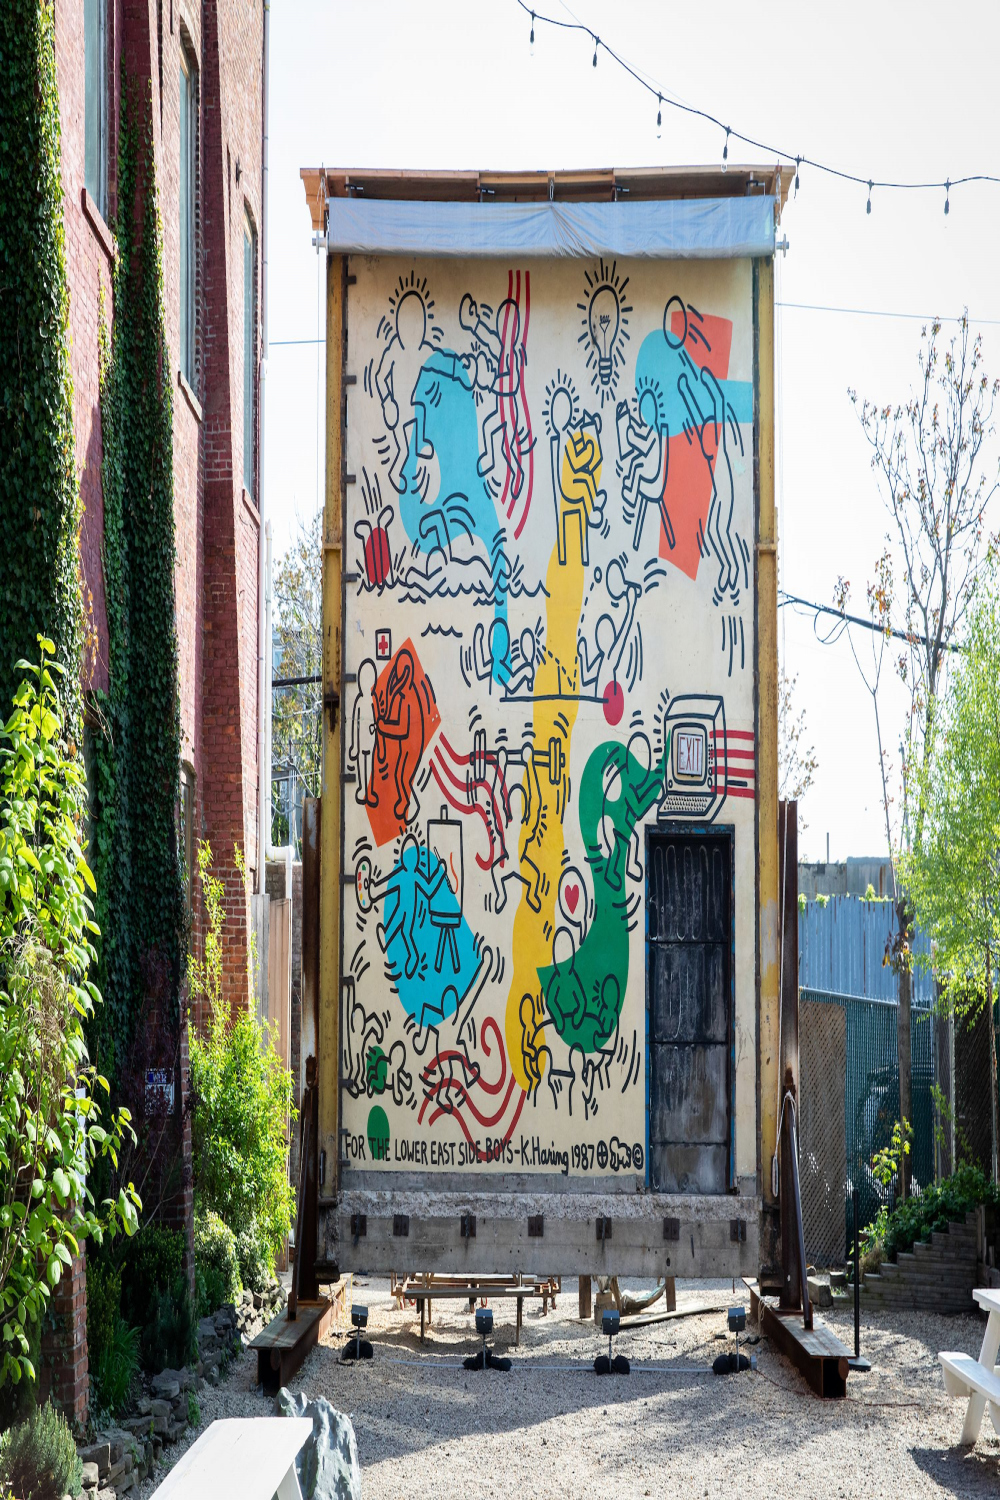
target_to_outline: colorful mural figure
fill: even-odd
[[[345,613],[345,745],[347,849],[353,851],[353,881],[345,887],[345,981],[341,1031],[344,1125],[367,1166],[394,1171],[414,1162],[446,1172],[645,1173],[645,871],[647,831],[661,824],[732,821],[739,851],[753,850],[754,708],[744,611],[752,607],[752,349],[749,268],[603,262],[522,269],[481,260],[412,265],[366,257],[355,264],[347,311],[352,347],[378,346],[349,405],[347,527],[353,546]],[[542,412],[539,452],[530,412]],[[543,495],[533,506],[537,455]]]

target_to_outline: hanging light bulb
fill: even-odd
[[[944,208],[945,215],[948,215],[950,211],[950,180],[946,180],[946,198]]]
[[[662,119],[662,96],[658,94],[658,108],[656,124],[657,130],[656,129],[657,139],[660,139],[661,135]]]
[[[795,193],[797,194],[799,187],[799,169],[801,158],[796,156],[795,163],[795,174],[794,185]]]
[[[532,10],[531,15],[531,27],[529,41],[529,51],[531,56],[534,56],[535,29],[534,31],[535,14]]]
[[[728,141],[730,133],[730,127],[726,127],[726,136],[722,156],[722,165],[721,169],[724,174],[728,169]]]
[[[592,61],[592,65],[595,69],[597,65],[597,51],[600,44],[600,38],[595,35],[594,38],[594,52]]]
[[[871,212],[871,193],[873,185],[873,181],[869,179],[868,186],[868,195],[866,211],[869,216]]]

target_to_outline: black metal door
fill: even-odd
[[[732,984],[732,833],[715,830],[710,834],[651,832],[648,840],[647,883],[649,1074],[649,1167],[651,1187],[664,1192],[723,1193],[730,1187]]]

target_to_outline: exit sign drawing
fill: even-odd
[[[682,732],[677,733],[677,776],[700,780],[704,774],[704,735],[700,733]]]

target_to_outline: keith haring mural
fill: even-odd
[[[347,484],[344,640],[345,911],[341,1054],[347,1165],[361,1169],[645,1176],[646,1155],[646,830],[667,824],[732,826],[737,851],[735,1005],[753,1005],[753,380],[750,264],[402,262],[354,259],[346,309],[351,357],[359,361],[345,429]]]

